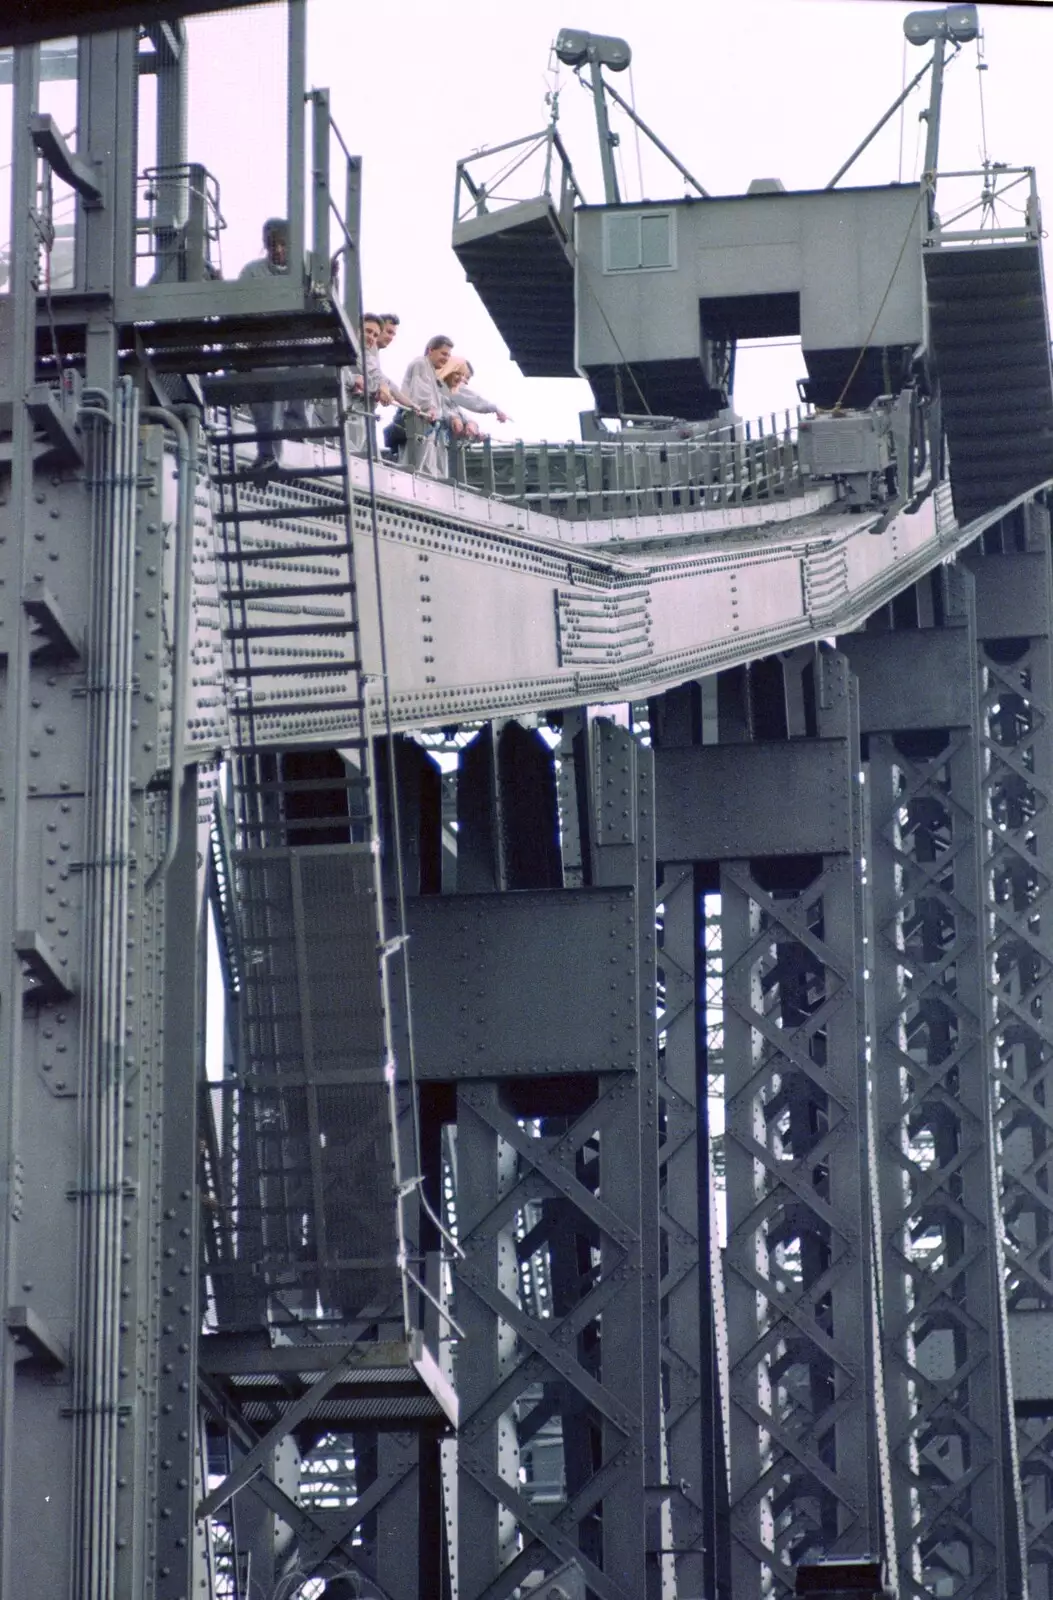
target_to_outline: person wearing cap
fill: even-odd
[[[272,217],[264,223],[262,236],[264,255],[246,264],[238,275],[241,281],[258,280],[288,275],[288,224],[284,218]],[[306,427],[307,419],[303,401],[262,400],[251,404],[251,409],[256,430],[260,434],[278,434],[290,425],[293,430]],[[279,466],[281,451],[281,438],[258,440],[254,470],[270,470]]]

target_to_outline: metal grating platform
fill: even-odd
[[[418,1335],[408,1339],[361,1343],[271,1344],[263,1332],[238,1336],[212,1335],[202,1338],[200,1357],[202,1374],[218,1382],[244,1418],[261,1432],[272,1428],[297,1406],[295,1431],[306,1448],[320,1431],[341,1431],[364,1425],[415,1426],[431,1424],[443,1428],[457,1420],[456,1400],[451,1386],[442,1378]],[[339,1369],[337,1381],[325,1388],[326,1380]]]

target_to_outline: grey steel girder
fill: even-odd
[[[650,516],[566,521],[380,464],[375,467],[378,541],[374,544],[365,462],[351,461],[357,567],[368,579],[360,593],[363,657],[374,682],[366,697],[374,723],[385,716],[373,561],[379,558],[392,727],[417,728],[554,707],[639,699],[690,678],[850,629],[916,579],[958,551],[1000,512],[959,529],[945,483],[883,525],[878,514],[838,512],[814,489],[760,506],[676,511]],[[284,611],[301,610],[304,628],[325,610],[314,597],[338,569],[339,541],[320,494],[317,522],[283,520],[291,490],[277,482],[242,491],[256,523],[241,536],[243,549],[275,553],[247,610],[247,620],[260,626],[268,620],[270,584]],[[301,709],[287,686],[288,710],[273,705],[256,722],[262,744],[339,742],[354,735],[358,720],[347,712]],[[324,631],[314,639],[306,631],[303,663],[326,647]],[[309,463],[310,446],[292,444],[289,451]]]
[[[867,783],[872,822],[867,871],[872,885],[874,929],[868,959],[874,986],[873,1072],[881,1200],[883,1321],[886,1393],[901,1594],[920,1600],[939,1583],[989,1599],[1023,1593],[1021,1506],[1006,1348],[1004,1269],[992,1083],[995,1056],[987,978],[989,910],[982,867],[986,821],[982,772],[985,741],[977,685],[973,580],[962,567],[950,569],[944,591],[943,670],[973,687],[958,722],[920,730],[907,702],[884,704],[868,735]],[[894,662],[902,639],[894,632],[864,640],[869,671]]]

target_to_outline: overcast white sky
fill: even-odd
[[[399,311],[404,324],[388,363],[394,377],[434,332],[448,332],[477,368],[477,385],[513,413],[517,425],[501,432],[556,439],[577,435],[577,413],[591,401],[584,382],[523,380],[451,250],[454,171],[459,156],[541,129],[547,118],[545,95],[557,84],[549,47],[564,24],[624,36],[634,49],[633,69],[613,81],[711,193],[740,193],[754,176],[778,176],[789,187],[822,187],[922,63],[926,53],[903,44],[902,19],[913,7],[891,0],[669,0],[659,9],[624,0],[495,0],[461,8],[407,0],[387,12],[338,0],[309,0],[309,84],[330,87],[333,111],[350,148],[363,155],[365,299],[372,309]],[[285,6],[275,5],[191,20],[190,155],[219,177],[227,222],[222,254],[227,277],[259,251],[259,223],[284,209]],[[1049,75],[1053,61],[1053,9],[982,5],[987,147],[993,160],[1036,166],[1053,207],[1053,121],[1049,114]],[[976,45],[967,45],[948,73],[940,166],[945,170],[976,167],[982,154]],[[902,123],[897,115],[846,180],[881,183],[916,175],[925,134],[917,115],[928,100],[925,86],[908,101]],[[795,351],[740,353],[736,402],[745,417],[789,402],[802,365]],[[587,200],[603,199],[590,98],[566,68],[559,74],[561,129]],[[679,198],[685,185],[646,140],[637,145],[629,121],[615,109],[626,198],[656,199]],[[47,97],[61,121],[61,85],[47,85]]]
[[[458,8],[406,0],[386,15],[337,0],[309,0],[309,83],[330,87],[333,111],[351,148],[363,154],[365,300],[377,310],[397,309],[404,323],[389,366],[401,366],[435,331],[449,332],[476,366],[478,386],[512,412],[518,426],[501,431],[559,438],[577,435],[577,412],[591,402],[583,382],[523,379],[450,250],[455,164],[461,155],[541,129],[547,117],[544,96],[556,83],[549,47],[562,25],[625,36],[634,51],[633,70],[613,81],[711,193],[740,193],[754,176],[779,176],[788,187],[822,187],[871,126],[927,58],[917,47],[903,47],[902,19],[913,7],[890,0],[678,0],[653,9],[625,0],[535,0]],[[223,253],[228,272],[254,253],[259,219],[283,208],[282,105],[285,10],[275,7],[193,21],[191,152],[219,175],[229,224]],[[1053,51],[1053,12],[1023,7],[981,6],[988,154],[1010,164],[1033,164],[1053,184],[1053,136],[1048,87]],[[941,156],[944,170],[976,167],[982,156],[977,48],[969,44],[948,72]],[[911,179],[920,167],[926,86],[908,101],[901,127],[898,115],[853,170],[849,183]],[[560,75],[560,125],[587,200],[603,199],[591,99],[565,68]],[[795,352],[740,353],[736,403],[745,416],[789,402],[801,364]],[[638,146],[627,118],[615,111],[626,197],[651,199],[680,197],[683,181],[645,139]]]

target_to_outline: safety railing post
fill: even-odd
[[[207,255],[207,213],[206,170],[201,164],[190,164],[187,170],[188,199],[183,269],[186,281],[202,282],[205,278]]]
[[[543,440],[538,447],[538,488],[540,509],[547,514],[551,513],[549,458],[548,442]]]
[[[349,156],[346,163],[345,202],[344,225],[348,237],[345,241],[344,260],[343,302],[345,311],[352,322],[357,322],[361,300],[361,275],[360,252],[361,224],[361,157]]]
[[[313,89],[310,96],[312,107],[312,218],[311,283],[315,290],[323,292],[329,289],[331,274],[330,227],[330,117],[329,92],[325,89]]]

